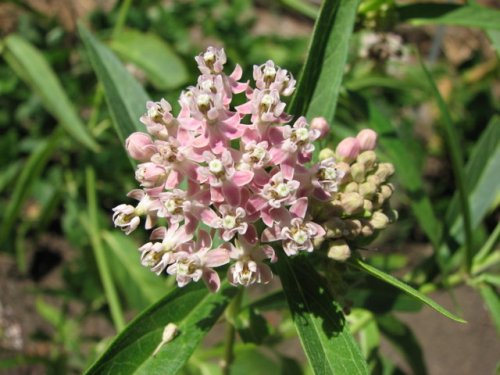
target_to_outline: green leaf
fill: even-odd
[[[106,47],[91,35],[91,33],[83,26],[79,24],[79,32],[94,70],[99,80],[103,85],[107,103],[109,108],[115,129],[122,143],[125,144],[125,140],[131,133],[139,131],[145,132],[145,126],[140,123],[139,118],[143,115],[146,110],[146,104],[149,99],[148,96],[142,87],[126,69],[116,56]]]
[[[421,64],[430,86],[432,94],[436,101],[441,114],[444,131],[444,136],[449,153],[453,172],[458,191],[458,197],[460,204],[461,213],[464,225],[463,226],[465,238],[465,264],[467,271],[470,271],[474,252],[473,245],[471,215],[468,197],[468,190],[466,184],[465,174],[463,162],[463,158],[456,128],[453,123],[451,116],[443,99],[432,77],[422,60]]]
[[[500,116],[495,116],[490,121],[473,150],[465,169],[466,180],[469,193],[468,199],[471,210],[471,220],[472,230],[476,229],[485,216],[493,207],[498,200],[498,177],[497,173],[500,169]],[[459,214],[459,200],[458,193],[455,193],[447,211],[446,218],[446,222],[450,230],[450,234],[460,243],[464,243],[463,224],[463,219]]]
[[[390,314],[381,316],[377,316],[376,319],[380,330],[389,341],[393,344],[395,348],[399,350],[411,368],[413,374],[425,375],[427,372],[422,350],[417,339],[409,327],[394,316]]]
[[[111,40],[110,47],[121,57],[125,60],[131,62],[143,70],[150,81],[156,88],[162,90],[176,88],[185,83],[189,77],[187,70],[183,62],[163,39],[151,33],[144,33],[131,29],[122,30],[122,31]]]
[[[333,297],[325,287],[321,278],[306,258],[301,256],[290,259],[284,253],[280,252],[277,268],[299,337],[314,374],[368,374],[366,363],[355,341],[351,335],[341,309]]]
[[[422,228],[436,249],[439,245],[441,229],[441,224],[434,212],[433,207],[424,189],[423,182],[420,173],[415,167],[415,163],[407,152],[407,148],[403,142],[399,137],[394,127],[374,103],[369,102],[369,108],[370,124],[379,135],[379,142],[395,167],[397,176],[401,184],[405,189],[410,199],[412,210]]]
[[[31,191],[34,182],[41,174],[50,157],[55,150],[60,140],[61,136],[60,128],[57,128],[53,134],[48,139],[43,141],[34,149],[21,169],[21,172],[12,190],[12,194],[6,207],[5,212],[0,230],[0,243],[4,244],[11,235],[13,226],[22,208],[23,203]]]
[[[359,270],[366,272],[371,275],[390,284],[395,287],[405,292],[434,309],[443,315],[451,319],[461,323],[466,323],[466,321],[458,317],[435,302],[431,299],[409,285],[382,271],[362,261],[358,258],[349,260],[350,265]]]
[[[174,374],[182,368],[200,342],[220,316],[230,300],[236,294],[237,289],[224,282],[217,293],[209,293],[207,289],[203,283],[191,284],[183,288],[177,288],[145,311],[131,323],[125,329],[113,342],[106,351],[89,370],[85,374],[119,374],[123,375],[134,374]],[[152,354],[161,342],[164,328],[170,323],[176,324],[179,334],[171,341],[163,345],[153,358]]]
[[[491,316],[496,328],[498,334],[500,335],[500,299],[498,294],[494,287],[485,283],[484,283],[479,286],[479,291],[485,302],[490,312]]]
[[[356,12],[359,0],[325,0],[322,5],[319,16],[316,22],[308,52],[308,56],[292,101],[289,108],[289,112],[297,116],[304,115],[309,119],[318,116],[324,116],[329,122],[333,121],[348,52],[348,43],[353,30]]]
[[[4,42],[5,48],[3,55],[7,62],[20,78],[38,94],[47,111],[51,113],[68,133],[72,137],[78,142],[92,150],[97,151],[99,147],[79,117],[59,81],[55,73],[45,59],[41,52],[20,36],[13,34],[6,38]]]
[[[481,28],[486,29],[500,30],[500,13],[497,9],[484,7],[477,5],[466,5],[462,6],[450,4],[421,3],[399,6],[397,9],[400,21],[409,22],[416,25],[439,24]]]
[[[500,58],[500,30],[486,30],[486,33],[492,44],[496,52],[498,58]]]
[[[120,232],[103,232],[102,236],[107,246],[108,250],[106,253],[110,262],[113,266],[111,270],[117,286],[122,294],[135,309],[142,310],[157,300],[165,294],[166,286],[163,278],[155,274],[148,269],[140,265],[140,255],[137,249],[136,243],[129,237],[125,236]]]

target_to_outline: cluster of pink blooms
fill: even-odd
[[[170,104],[165,100],[147,103],[147,113],[140,119],[149,133],[134,133],[126,140],[126,148],[131,157],[139,161],[135,176],[142,188],[131,191],[128,196],[140,202],[135,206],[123,204],[114,208],[113,222],[129,235],[144,220],[146,229],[152,229],[151,241],[139,248],[142,264],[158,274],[165,272],[175,276],[179,287],[202,278],[212,292],[220,287],[220,279],[214,268],[230,263],[227,276],[230,283],[245,285],[270,282],[273,274],[266,262],[275,262],[277,257],[271,244],[278,243],[289,257],[301,251],[311,252],[315,241],[325,236],[326,230],[311,219],[308,208],[312,200],[331,201],[345,173],[336,167],[336,159],[331,156],[311,166],[313,142],[327,133],[328,125],[323,118],[313,119],[310,126],[304,117],[294,120],[284,112],[285,104],[281,99],[294,93],[295,81],[289,72],[269,61],[253,69],[254,87],[239,81],[243,72],[238,65],[230,76],[223,73],[226,57],[223,49],[210,48],[195,58],[201,73],[196,86],[190,87],[180,95],[181,110],[177,116],[172,115]],[[245,94],[248,100],[244,104],[231,108],[233,94]],[[159,220],[167,224],[153,229]]]

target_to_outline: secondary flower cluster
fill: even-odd
[[[233,284],[268,283],[272,278],[272,271],[264,261],[276,262],[276,253],[268,243],[279,242],[288,257],[302,251],[313,252],[313,243],[326,236],[326,230],[310,217],[311,200],[337,202],[339,187],[347,173],[354,176],[354,166],[343,162],[344,168],[339,168],[334,157],[329,157],[314,165],[310,165],[314,148],[313,142],[327,133],[329,125],[321,118],[314,119],[309,126],[304,116],[294,120],[286,112],[281,98],[292,95],[296,83],[290,73],[269,61],[253,69],[254,87],[240,81],[242,72],[238,65],[230,76],[223,73],[226,58],[224,50],[210,47],[196,58],[201,74],[196,86],[190,87],[180,95],[180,113],[174,117],[168,101],[147,102],[147,113],[140,119],[149,133],[134,133],[126,140],[126,148],[131,157],[139,161],[135,176],[142,188],[131,191],[128,196],[140,201],[136,206],[123,204],[114,208],[113,222],[128,235],[145,219],[145,229],[152,229],[158,221],[167,224],[151,230],[151,241],[140,247],[142,264],[158,274],[165,272],[175,276],[179,286],[202,279],[212,292],[220,287],[220,279],[214,268],[230,263],[227,279]],[[244,93],[247,101],[233,108],[231,104],[233,94]],[[368,141],[374,144],[376,139],[371,132]]]

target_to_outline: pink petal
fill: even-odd
[[[167,232],[166,227],[158,227],[151,232],[150,239],[153,240],[157,240],[165,238],[165,236]]]
[[[228,181],[225,181],[222,186],[222,190],[223,194],[227,201],[231,206],[239,206],[241,198],[240,189],[234,184]]]
[[[205,257],[205,265],[208,267],[218,267],[223,265],[229,263],[230,259],[229,251],[225,248],[219,248],[212,250],[208,251]]]
[[[255,174],[251,171],[246,171],[242,170],[240,171],[236,171],[233,176],[232,179],[235,185],[240,187],[249,184],[252,180]]]
[[[304,197],[295,201],[295,202],[290,208],[290,213],[291,213],[297,217],[304,218],[308,207],[308,198]]]
[[[180,177],[180,173],[176,170],[171,170],[165,183],[165,188],[170,190],[173,189],[179,185],[181,176]]]
[[[220,287],[220,279],[216,271],[215,271],[211,269],[206,269],[203,273],[203,280],[205,283],[208,289],[212,292],[217,292]]]
[[[204,208],[201,213],[200,215],[201,219],[204,223],[210,227],[215,228],[219,228],[220,224],[220,218],[213,210],[208,208]]]

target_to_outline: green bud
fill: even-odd
[[[334,240],[336,241],[332,241],[328,251],[328,256],[329,258],[334,260],[343,262],[347,260],[350,256],[351,255],[351,251],[347,243],[343,240]]]
[[[365,179],[365,168],[363,164],[357,163],[355,163],[351,165],[351,175],[353,180],[360,183],[364,181]]]
[[[335,152],[329,148],[325,148],[321,150],[319,154],[319,160],[321,161],[330,158],[335,157]]]
[[[372,170],[376,162],[377,158],[376,154],[373,150],[369,150],[361,153],[357,158],[357,162],[364,165],[365,169],[368,171]]]
[[[364,200],[363,198],[360,194],[353,192],[349,193],[342,194],[341,200],[341,204],[344,211],[346,213],[350,215],[358,212],[363,208]]]
[[[359,193],[365,198],[369,199],[373,197],[373,196],[377,191],[377,185],[375,185],[369,182],[366,182],[359,185]]]

